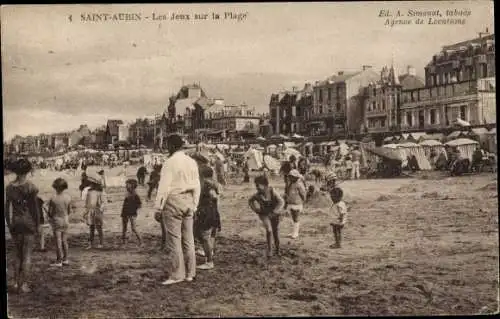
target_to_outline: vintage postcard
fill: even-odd
[[[499,264],[494,1],[379,1],[371,2],[13,5],[1,6],[1,41],[4,184],[6,315],[12,318],[121,318],[283,316],[397,316],[497,314],[499,307]]]

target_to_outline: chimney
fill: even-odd
[[[295,86],[292,87],[292,92],[296,92],[298,88]]]
[[[338,71],[338,75],[340,76],[344,74],[344,71]]]
[[[409,75],[416,76],[416,70],[413,66],[409,65],[407,67],[407,74]]]
[[[306,90],[306,91],[311,89],[311,83],[305,83],[304,90]]]
[[[364,71],[368,69],[371,69],[373,67],[369,65],[363,65],[362,68],[363,72]]]

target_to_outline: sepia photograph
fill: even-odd
[[[178,317],[498,315],[499,311],[499,260],[494,1],[409,1],[147,4],[1,5],[1,45],[4,195],[4,318],[151,318]]]

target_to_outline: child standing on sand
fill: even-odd
[[[16,251],[15,278],[15,283],[14,288],[20,292],[27,293],[32,291],[28,284],[31,271],[31,258],[36,235],[39,229],[40,223],[40,215],[39,206],[37,202],[38,189],[32,182],[27,179],[27,175],[31,172],[32,166],[30,162],[23,158],[16,161],[9,169],[16,174],[16,179],[5,187],[5,206],[4,210],[6,223],[15,245]]]
[[[136,229],[136,222],[138,211],[142,206],[142,203],[140,198],[136,192],[136,189],[138,184],[135,179],[130,179],[126,181],[126,187],[127,193],[123,203],[121,218],[122,216],[122,244],[126,244],[127,238],[126,239],[127,226],[130,220],[130,223],[132,232],[136,235],[138,241],[138,245],[142,247],[142,241],[140,236]]]
[[[288,176],[289,182],[288,192],[286,195],[286,205],[291,214],[293,222],[293,231],[290,237],[296,239],[299,235],[299,216],[303,210],[303,205],[305,201],[307,196],[305,186],[303,181],[303,177],[298,170],[294,169],[290,171]]]
[[[278,256],[280,255],[279,226],[281,211],[284,205],[284,200],[278,193],[276,190],[269,186],[269,182],[267,177],[262,175],[255,178],[255,184],[257,191],[249,200],[249,206],[260,218],[266,231],[267,251],[267,256],[272,257],[272,236],[274,239],[275,251]]]
[[[56,263],[52,264],[53,267],[61,267],[69,264],[68,257],[68,251],[67,232],[69,225],[69,216],[73,211],[71,196],[65,191],[68,187],[67,183],[63,178],[58,178],[53,182],[52,186],[57,193],[50,199],[49,204],[48,214],[56,242],[56,256],[57,258]]]
[[[347,220],[347,207],[343,199],[343,192],[341,188],[336,187],[330,190],[330,196],[333,203],[330,210],[333,217],[333,222],[329,224],[333,227],[332,228],[335,240],[335,245],[330,246],[330,248],[340,248],[341,246],[342,234],[342,230],[344,227]]]
[[[218,209],[219,185],[213,178],[214,172],[212,168],[207,167],[202,170],[203,177],[202,186],[196,221],[196,228],[197,234],[203,246],[204,254],[206,257],[206,262],[196,268],[206,270],[214,268],[213,256],[215,247],[216,234],[221,230],[220,214]]]
[[[99,244],[97,248],[103,248],[103,216],[104,208],[103,191],[102,182],[97,178],[92,177],[88,177],[89,184],[90,187],[87,192],[85,203],[86,212],[84,216],[89,227],[90,231],[89,240],[89,244],[87,249],[91,249],[93,246],[95,231],[97,230],[99,238]]]

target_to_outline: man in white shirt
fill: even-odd
[[[161,284],[168,285],[184,281],[192,281],[195,276],[196,268],[196,262],[193,227],[193,217],[198,205],[201,189],[198,166],[195,160],[180,151],[184,143],[179,135],[174,134],[168,137],[167,142],[170,156],[163,164],[155,205],[155,210],[161,213],[161,222],[166,232],[166,248],[169,255],[168,262],[169,278]]]

